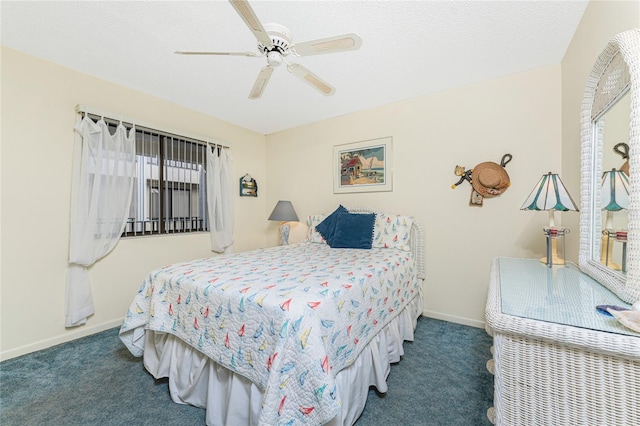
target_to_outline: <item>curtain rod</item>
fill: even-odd
[[[75,111],[79,113],[86,113],[122,122],[130,123],[138,127],[142,127],[167,133],[204,142],[210,145],[223,146],[221,147],[230,148],[231,144],[225,141],[210,138],[192,134],[182,131],[178,131],[170,129],[164,128],[160,126],[129,118],[119,114],[102,110],[81,104],[76,104]]]

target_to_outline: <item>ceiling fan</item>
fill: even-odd
[[[300,64],[287,62],[286,57],[290,54],[297,56],[305,56],[355,50],[360,48],[362,41],[358,35],[351,33],[293,44],[289,30],[282,25],[273,23],[262,24],[257,17],[247,0],[228,0],[255,36],[257,40],[258,53],[248,52],[220,52],[198,51],[176,51],[175,54],[192,55],[206,55],[266,57],[267,64],[259,73],[249,95],[249,99],[257,99],[261,97],[272,74],[274,69],[284,63],[288,71],[308,84],[324,95],[329,96],[335,92],[335,88]]]

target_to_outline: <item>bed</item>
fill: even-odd
[[[349,210],[346,214],[316,215],[308,217],[309,233],[304,242],[169,265],[150,272],[132,301],[120,331],[120,338],[134,356],[143,356],[145,368],[156,378],[168,378],[172,401],[206,408],[206,425],[290,425],[307,424],[352,425],[362,413],[370,385],[385,393],[391,363],[401,361],[404,340],[412,340],[417,318],[422,314],[422,285],[424,278],[424,239],[422,226],[415,218],[358,208]],[[359,227],[345,221],[347,217],[361,222],[365,216],[372,217],[373,233],[369,240],[372,249],[333,248],[317,230],[335,218],[336,241],[340,228],[350,233]]]

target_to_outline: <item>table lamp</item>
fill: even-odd
[[[558,175],[550,172],[547,174],[543,175],[521,207],[522,210],[549,211],[549,226],[542,229],[546,235],[547,245],[546,256],[539,260],[550,267],[554,264],[565,264],[564,253],[564,236],[569,232],[569,228],[559,227],[555,227],[555,221],[554,214],[556,210],[563,211],[579,211],[563,183]],[[558,256],[557,247],[557,239],[561,237],[562,245],[562,253]]]
[[[286,222],[293,221],[298,221],[298,217],[292,205],[291,201],[285,201],[279,200],[268,219],[269,220],[280,221],[280,245],[287,245],[290,229],[290,225]]]
[[[600,196],[602,209],[607,212],[605,226],[602,232],[601,249],[601,263],[613,269],[621,269],[621,266],[612,262],[612,251],[613,245],[610,240],[611,237],[617,238],[616,231],[613,227],[613,215],[615,211],[619,211],[624,209],[628,209],[629,203],[629,177],[622,171],[614,168],[610,171],[603,172]]]

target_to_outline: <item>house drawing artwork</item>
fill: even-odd
[[[341,185],[360,185],[385,184],[385,178],[384,147],[379,146],[360,150],[342,152],[340,156],[341,164]]]
[[[343,160],[341,173],[342,177],[342,184],[344,185],[353,184],[354,178],[361,175],[362,169],[363,164],[359,157],[356,157]]]

